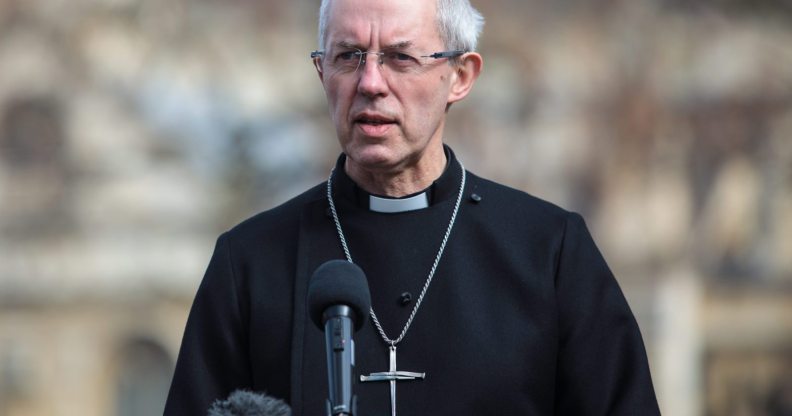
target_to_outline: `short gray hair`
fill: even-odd
[[[438,31],[446,49],[453,50],[476,51],[478,39],[484,26],[484,17],[470,4],[469,0],[436,0],[436,7]],[[329,7],[332,0],[322,0],[320,8],[318,33],[319,49],[325,48],[325,40],[329,16]]]

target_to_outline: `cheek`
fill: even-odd
[[[436,83],[434,88],[425,90],[421,97],[423,112],[426,117],[436,118],[437,114],[441,114],[445,112],[445,108],[447,104],[449,94],[447,83],[447,77],[441,76],[439,83]]]
[[[330,114],[334,122],[338,125],[338,122],[345,119],[345,115],[348,110],[348,105],[347,101],[342,93],[343,90],[338,87],[340,86],[329,83],[325,87],[325,92]]]
[[[412,105],[404,109],[412,122],[405,126],[408,135],[419,137],[427,136],[436,129],[444,114],[447,99],[441,90],[428,90],[420,93],[413,96]]]

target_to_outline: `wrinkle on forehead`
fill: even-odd
[[[435,1],[425,0],[334,0],[331,5],[327,31],[327,44],[353,46],[359,49],[396,49],[419,45],[426,46],[442,43],[439,35],[435,17]]]

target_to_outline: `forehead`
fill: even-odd
[[[441,42],[436,21],[435,0],[333,0],[328,11],[328,18],[326,38],[326,46],[342,43],[357,45],[364,48],[381,47],[397,44],[407,43],[429,47]]]

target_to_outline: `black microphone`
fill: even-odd
[[[224,400],[216,400],[208,411],[208,416],[291,416],[291,409],[286,403],[281,400],[268,395],[244,390],[236,390],[229,395],[228,399]]]
[[[342,260],[331,260],[321,265],[314,273],[309,283],[308,292],[308,300],[309,314],[316,325],[324,331],[327,357],[329,395],[327,415],[356,415],[356,398],[352,394],[352,368],[354,364],[354,344],[351,333],[360,329],[366,321],[371,305],[369,289],[364,272],[355,264]]]

